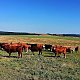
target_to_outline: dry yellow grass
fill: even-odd
[[[12,43],[19,42],[32,43],[37,43],[46,44],[50,44],[55,45],[56,43],[56,45],[69,46],[79,46],[80,44],[80,40],[65,40],[64,38],[60,39],[56,38],[46,38],[48,37],[44,38],[36,38],[38,37],[34,38],[32,38],[34,37],[30,38],[26,36],[25,37],[14,35],[16,36],[0,36],[0,42],[9,42],[7,43],[14,42]]]

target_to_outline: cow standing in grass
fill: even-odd
[[[30,49],[34,56],[34,52],[39,52],[39,55],[42,54],[43,44],[28,44],[31,45]]]
[[[22,46],[23,49],[27,54],[30,48],[32,46],[25,43],[20,43]]]
[[[14,43],[10,43],[12,44],[7,43],[6,44],[2,44],[2,47],[4,50],[5,51],[8,53],[9,53],[9,58],[12,52],[18,52],[18,58],[20,58],[21,57],[22,59],[22,49],[22,45],[21,45],[17,43],[18,44]]]
[[[67,48],[66,47],[58,46],[57,45],[52,47],[52,52],[56,53],[55,54],[55,57],[60,54],[63,53],[64,54],[64,58],[66,58],[66,50]]]
[[[45,50],[50,50],[51,52],[52,48],[52,45],[48,44],[43,45],[45,46]]]

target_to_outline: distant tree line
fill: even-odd
[[[57,36],[69,36],[76,37],[80,37],[80,34],[49,34],[48,32],[48,35]]]
[[[6,32],[0,31],[0,35],[41,35],[39,34],[31,33],[19,32]]]
[[[8,32],[0,31],[0,35],[39,35],[37,36],[42,35],[44,34],[32,33],[20,32]],[[76,37],[80,37],[80,34],[53,34],[47,33],[47,35],[56,36],[69,36]]]

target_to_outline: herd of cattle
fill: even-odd
[[[54,53],[56,57],[58,54],[64,53],[62,54],[64,54],[64,58],[66,58],[66,54],[67,52],[71,53],[74,51],[70,48],[72,47],[67,47],[55,45],[45,44],[46,45],[40,44],[32,44],[22,43],[18,42],[20,43],[14,43],[10,42],[12,43],[0,43],[0,50],[2,50],[3,52],[3,50],[7,52],[8,54],[9,52],[9,58],[12,52],[18,52],[18,58],[20,58],[21,57],[22,59],[22,53],[24,49],[27,53],[29,51],[33,52],[33,56],[35,51],[39,52],[39,55],[42,54],[43,49],[44,50],[48,50]],[[77,45],[74,49],[75,52],[78,52],[79,47]]]

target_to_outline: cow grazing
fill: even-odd
[[[57,55],[58,55],[62,53],[64,54],[64,58],[66,58],[66,50],[67,48],[66,47],[58,46],[57,45],[52,47],[52,52],[56,53],[55,54],[55,58],[56,56]]]
[[[34,52],[39,52],[39,55],[42,54],[43,44],[29,44],[31,45],[30,49],[32,53],[33,51],[33,56],[34,54]]]
[[[6,43],[8,44],[3,44],[2,47],[4,50],[5,51],[8,53],[9,53],[9,58],[12,52],[18,52],[18,58],[20,58],[21,57],[22,59],[22,46],[20,44],[16,44],[12,43],[13,44]]]

